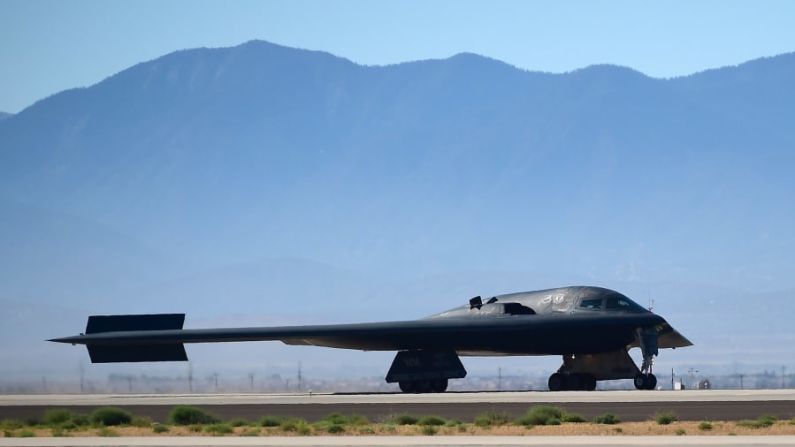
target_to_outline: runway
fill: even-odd
[[[115,406],[125,408],[137,415],[149,416],[157,421],[165,421],[171,408],[176,405],[192,405],[204,408],[214,414],[225,419],[240,418],[255,420],[264,415],[300,417],[313,422],[333,412],[362,414],[375,421],[394,413],[429,414],[468,421],[484,411],[504,411],[515,417],[525,413],[530,406],[543,404],[556,405],[589,419],[608,412],[616,414],[624,421],[648,421],[657,411],[672,411],[682,420],[734,420],[754,418],[766,414],[788,419],[795,416],[795,390],[689,390],[685,391],[610,391],[576,392],[469,392],[411,395],[386,393],[370,394],[204,394],[180,395],[0,395],[0,419],[9,418],[22,419],[41,416],[46,409],[57,407],[87,413],[100,406]]]
[[[387,447],[406,446],[465,446],[469,447],[482,446],[576,446],[580,447],[637,446],[673,447],[678,446],[733,446],[738,447],[795,445],[795,436],[746,436],[742,437],[714,436],[653,436],[645,437],[623,436],[608,437],[600,436],[449,436],[396,436],[384,437],[362,436],[317,436],[315,437],[256,437],[252,438],[238,437],[153,437],[87,438],[0,438],[0,446],[51,447],[156,447],[188,446],[207,447],[212,446],[235,447],[263,446],[311,447],[330,446],[335,447],[352,446],[383,446]]]

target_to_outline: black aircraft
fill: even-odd
[[[184,314],[90,316],[84,334],[50,340],[55,342],[87,345],[92,363],[187,361],[184,343],[204,343],[278,340],[290,345],[308,345],[371,351],[398,351],[385,380],[390,383],[398,383],[401,390],[409,393],[442,392],[447,389],[449,379],[463,378],[467,374],[458,356],[561,355],[564,363],[548,380],[549,390],[594,390],[599,380],[632,379],[637,389],[655,389],[657,381],[651,370],[659,348],[675,348],[693,345],[690,341],[675,330],[661,317],[642,307],[618,292],[598,287],[567,287],[547,290],[499,295],[484,300],[479,296],[469,299],[469,304],[417,320],[392,322],[300,326],[203,329],[183,329]],[[627,352],[634,347],[641,348],[643,362],[639,369]]]

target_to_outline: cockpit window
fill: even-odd
[[[579,308],[584,309],[596,310],[600,310],[602,305],[602,298],[596,299],[585,299],[580,302]]]
[[[605,308],[609,310],[622,310],[641,311],[643,310],[639,305],[627,298],[622,295],[616,295],[607,297],[606,302]]]

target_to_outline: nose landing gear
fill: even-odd
[[[657,330],[653,327],[648,327],[644,328],[638,328],[636,334],[642,353],[643,359],[640,371],[634,378],[634,386],[639,390],[652,390],[656,389],[657,379],[652,371],[655,357],[658,355],[658,337]]]

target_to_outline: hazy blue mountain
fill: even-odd
[[[0,121],[1,121],[8,118],[12,116],[12,114],[4,112],[0,112]]]
[[[362,66],[333,55],[254,41],[233,48],[184,50],[136,65],[87,88],[68,90],[42,100],[0,124],[0,300],[30,311],[56,305],[86,312],[185,310],[204,319],[292,322],[416,317],[463,302],[473,295],[583,283],[620,288],[643,302],[652,295],[661,311],[676,315],[702,338],[720,340],[729,326],[738,342],[718,351],[695,351],[687,361],[732,362],[755,349],[742,338],[766,327],[779,327],[784,337],[795,338],[782,312],[744,313],[745,304],[764,302],[765,309],[792,308],[795,235],[794,175],[795,54],[787,54],[673,79],[654,79],[622,66],[598,65],[562,74],[528,72],[476,54],[378,67]]]

